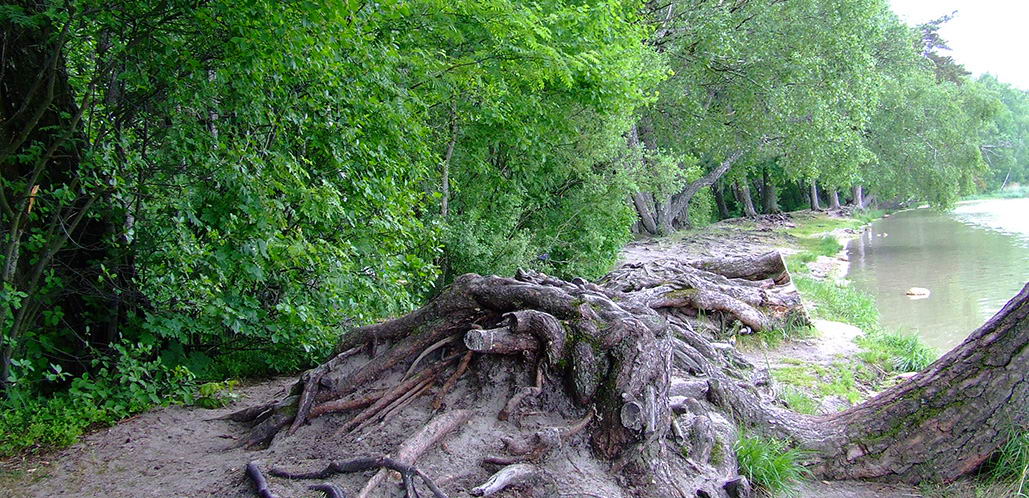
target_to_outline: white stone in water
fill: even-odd
[[[931,293],[929,289],[918,287],[911,287],[905,293],[909,298],[914,299],[921,299],[928,298]]]

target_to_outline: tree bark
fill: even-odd
[[[688,210],[690,200],[703,188],[712,185],[728,172],[734,163],[743,155],[744,151],[741,149],[732,153],[715,168],[700,178],[687,185],[682,192],[673,196],[671,201],[670,212],[670,221],[682,226],[688,225]]]
[[[833,209],[840,209],[841,207],[838,191],[834,188],[829,190],[829,194],[830,208]]]
[[[960,345],[910,380],[891,388],[872,399],[825,421],[826,430],[822,440],[809,442],[812,447],[830,451],[819,469],[821,475],[834,479],[882,479],[912,483],[938,481],[948,483],[973,472],[1005,442],[1009,434],[1029,431],[1029,379],[1025,376],[1029,368],[1029,283],[1002,309]]]
[[[734,183],[734,192],[737,199],[743,207],[745,216],[749,218],[756,218],[757,214],[755,209],[753,203],[749,187],[744,183],[738,181]]]
[[[815,476],[825,479],[878,479],[909,482],[950,481],[974,471],[1004,442],[1008,434],[1029,429],[1029,347],[1029,285],[961,345],[918,375],[847,411],[827,416],[801,415],[779,407],[755,387],[749,363],[727,344],[717,344],[694,331],[692,324],[702,316],[722,316],[757,328],[775,326],[806,317],[795,289],[784,283],[782,258],[775,253],[754,259],[685,261],[669,259],[623,265],[595,284],[579,279],[568,282],[532,271],[519,271],[514,279],[465,274],[429,304],[403,317],[350,331],[338,346],[346,351],[374,340],[389,347],[370,361],[341,354],[303,376],[285,399],[240,411],[228,418],[255,424],[246,443],[265,444],[282,428],[313,413],[303,400],[321,404],[360,392],[368,383],[416,368],[407,364],[413,358],[436,362],[406,382],[419,382],[426,372],[442,372],[457,356],[475,355],[474,368],[494,373],[500,365],[517,365],[536,385],[477,382],[475,388],[516,393],[493,422],[480,418],[478,423],[495,423],[507,456],[483,456],[482,462],[505,465],[533,462],[542,481],[553,468],[545,456],[582,431],[607,472],[621,474],[624,494],[636,496],[725,496],[739,484],[733,447],[736,423],[747,424],[768,435],[787,439],[812,452],[808,460]],[[522,429],[508,421],[528,395],[546,410],[576,419],[564,426]],[[426,355],[440,345],[454,349],[438,352],[441,361]],[[716,446],[723,454],[717,462],[713,457]]]
[[[778,198],[776,186],[770,177],[767,167],[763,168],[762,183],[762,190],[761,188],[763,211],[766,214],[780,213],[781,211],[778,204]]]
[[[852,188],[852,202],[855,208],[859,210],[864,210],[865,206],[863,196],[863,190],[861,185],[854,185]]]
[[[720,219],[726,219],[730,217],[729,211],[727,207],[724,192],[723,182],[719,181],[712,185],[712,188]]]
[[[817,184],[815,180],[811,180],[810,182],[809,197],[811,210],[816,211],[821,211],[821,207],[819,201],[818,193]]]

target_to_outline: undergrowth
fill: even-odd
[[[1012,431],[1007,442],[997,451],[984,467],[984,471],[980,476],[985,482],[996,485],[1006,485],[1011,487],[1011,496],[1022,497],[1029,497],[1029,432]]]
[[[752,434],[741,428],[734,447],[741,472],[755,485],[774,495],[796,496],[796,485],[809,476],[809,471],[801,464],[807,455],[804,451],[790,447],[787,442]]]
[[[40,453],[74,444],[81,435],[96,427],[111,425],[123,419],[155,407],[176,404],[193,404],[207,408],[221,407],[235,399],[232,389],[238,384],[234,380],[198,385],[194,375],[183,366],[169,367],[159,359],[144,359],[151,357],[152,348],[140,345],[116,344],[113,354],[94,361],[94,375],[86,373],[72,380],[68,388],[47,397],[15,389],[8,393],[8,397],[0,402],[0,457],[8,457],[22,453]],[[52,380],[59,381],[64,373],[59,371],[50,375]]]

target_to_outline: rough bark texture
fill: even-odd
[[[481,454],[482,464],[500,466],[493,479],[451,491],[486,493],[509,486],[532,487],[553,479],[555,455],[570,445],[586,445],[605,471],[616,474],[622,494],[637,496],[737,496],[750,485],[738,475],[733,449],[738,423],[812,449],[813,472],[823,478],[876,478],[900,481],[951,480],[973,470],[999,446],[1007,429],[1026,429],[1029,302],[1029,286],[963,344],[921,374],[848,411],[821,417],[800,415],[776,406],[758,386],[754,366],[706,332],[714,322],[761,330],[807,319],[778,253],[747,259],[661,260],[623,265],[596,284],[577,279],[566,281],[531,271],[519,271],[515,278],[465,274],[433,301],[408,315],[351,331],[338,346],[342,353],[304,375],[284,399],[238,412],[232,418],[254,426],[245,444],[264,445],[289,424],[296,427],[339,400],[380,397],[343,427],[377,411],[403,410],[393,399],[414,399],[451,368],[458,377],[465,368],[495,373],[497,368],[514,368],[526,383],[479,383],[476,393],[514,392],[509,401],[485,416],[496,427],[499,455]],[[414,436],[396,451],[397,460],[409,465],[451,431],[460,431],[469,411],[444,410],[424,429],[431,437]],[[562,414],[564,425],[523,425],[523,404]],[[355,363],[352,348],[370,343],[388,346],[369,361]],[[392,389],[373,393],[367,385],[391,372],[399,377]],[[385,475],[381,471],[361,494],[374,495]],[[416,495],[407,474],[408,497]]]
[[[812,210],[817,211],[822,209],[820,205],[818,193],[817,184],[813,179],[809,186],[809,194],[810,206]]]
[[[777,189],[774,183],[771,179],[767,168],[764,168],[762,178],[762,187],[761,191],[763,212],[767,214],[781,213],[778,203],[778,198]]]
[[[723,183],[720,181],[715,183],[712,187],[713,192],[719,215],[720,219],[726,219],[730,217],[729,211],[725,199]]]
[[[825,431],[828,438],[811,446],[833,448],[821,469],[821,474],[833,479],[872,478],[909,482],[938,481],[948,483],[975,470],[1003,443],[1010,432],[1029,430],[1029,304],[1029,283],[1004,308],[957,347],[912,379],[830,419]]]
[[[856,209],[863,210],[865,209],[865,202],[864,204],[862,185],[854,185],[852,188],[852,203]]]
[[[840,209],[841,207],[838,191],[834,188],[829,190],[829,195],[830,209]]]
[[[750,190],[746,183],[736,182],[734,185],[734,192],[737,199],[743,207],[745,216],[749,218],[753,218],[757,217],[757,213],[754,207]]]

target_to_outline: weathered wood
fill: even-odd
[[[789,274],[784,260],[778,251],[770,251],[755,257],[729,258],[720,257],[692,260],[687,263],[693,267],[721,275],[728,278],[741,278],[749,280],[759,280],[770,279],[780,285],[789,282]]]
[[[517,413],[522,402],[528,397],[534,397],[539,396],[542,392],[542,388],[531,386],[527,386],[519,389],[508,401],[498,415],[498,419],[502,421],[506,421],[510,419],[511,415]]]
[[[446,494],[442,492],[436,484],[423,472],[413,465],[388,457],[362,457],[342,462],[331,462],[321,470],[302,472],[292,472],[277,468],[273,468],[268,472],[274,476],[289,479],[324,479],[340,473],[355,473],[377,468],[394,470],[405,476],[405,480],[410,481],[412,476],[418,476],[430,490],[435,498],[447,498]],[[325,484],[312,486],[308,489],[318,489],[327,492]],[[342,489],[330,484],[330,485],[342,493]],[[409,497],[414,496],[413,492]]]
[[[392,459],[402,464],[410,466],[426,451],[467,421],[472,415],[471,410],[455,410],[438,415],[414,435],[403,443],[395,453]],[[386,477],[386,470],[380,470],[369,481],[357,496],[361,498],[367,498],[372,491],[379,486]]]
[[[539,472],[536,466],[528,464],[514,464],[505,467],[491,476],[485,483],[470,490],[470,494],[474,496],[490,496],[503,490],[510,486],[521,484],[528,482],[535,478]]]
[[[448,393],[452,390],[454,386],[467,369],[474,354],[474,351],[468,351],[462,359],[458,367],[455,371],[445,382],[435,397],[432,405],[433,411],[438,411],[442,407],[443,401]]]
[[[509,326],[505,325],[500,327],[489,329],[472,329],[464,334],[464,344],[470,351],[482,353],[501,354],[509,354],[538,349],[538,342],[534,336],[521,333],[512,332]]]

